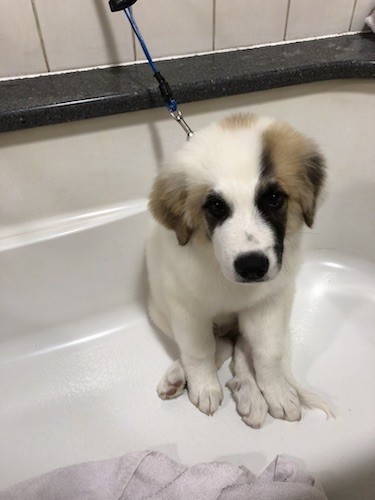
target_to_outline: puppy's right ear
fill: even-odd
[[[185,219],[187,204],[187,190],[185,177],[181,173],[169,172],[162,172],[155,180],[151,193],[149,201],[149,207],[154,218],[160,223],[167,228],[175,231],[179,244],[183,246],[187,244],[194,230],[189,227]]]

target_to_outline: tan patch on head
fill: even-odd
[[[256,115],[249,113],[237,113],[239,114],[234,114],[226,117],[219,122],[219,126],[224,129],[228,130],[235,130],[239,129],[248,128],[252,126],[256,122],[258,118]]]
[[[151,193],[149,203],[149,207],[153,215],[157,221],[167,228],[175,231],[178,241],[180,245],[186,245],[194,232],[200,229],[203,225],[203,214],[202,209],[203,201],[209,192],[209,188],[201,185],[193,186],[188,186],[184,174],[165,171],[160,174],[155,181]]]
[[[269,178],[278,182],[288,195],[288,216],[287,231],[294,231],[299,228],[303,220],[310,228],[313,224],[316,206],[316,202],[325,179],[325,161],[314,142],[295,130],[287,124],[274,123],[263,134],[263,170],[262,175],[265,179]]]

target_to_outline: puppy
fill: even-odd
[[[182,393],[187,382],[190,401],[202,412],[211,415],[219,408],[223,395],[217,374],[217,367],[232,354],[232,343],[216,333],[239,327],[240,335],[235,345],[232,362],[233,379],[227,384],[236,402],[238,412],[247,424],[256,428],[263,424],[268,411],[273,417],[293,421],[301,419],[301,404],[330,411],[322,399],[298,388],[289,370],[288,353],[289,316],[293,300],[295,278],[299,266],[301,231],[303,225],[312,226],[318,198],[325,179],[324,159],[313,142],[287,125],[271,119],[247,114],[241,114],[228,117],[197,133],[175,156],[171,164],[164,167],[155,180],[148,205],[155,220],[147,246],[147,262],[150,292],[149,313],[154,324],[164,333],[175,340],[179,348],[181,358],[172,364],[158,386],[159,396],[165,399],[176,397]]]

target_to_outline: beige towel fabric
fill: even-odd
[[[309,474],[299,469],[293,460],[280,454],[258,478],[246,468],[226,463],[203,463],[189,467],[179,464],[162,453],[146,451],[136,451],[114,459],[85,463],[62,468],[22,482],[0,492],[0,500],[142,500],[146,499],[161,500],[293,500],[328,500],[318,482]]]

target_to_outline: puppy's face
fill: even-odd
[[[271,120],[250,115],[234,115],[198,133],[177,155],[174,165],[163,170],[156,180],[150,199],[150,208],[156,219],[166,227],[175,231],[180,245],[186,245],[195,232],[198,245],[208,241],[213,247],[214,255],[225,277],[233,282],[245,283],[266,281],[276,277],[281,268],[283,260],[284,241],[288,234],[298,231],[304,222],[311,227],[315,211],[316,201],[324,179],[324,162],[312,142],[286,125]]]
[[[274,278],[280,270],[283,253],[283,243],[285,234],[287,214],[287,195],[276,182],[266,183],[261,182],[248,186],[244,190],[240,183],[236,187],[236,193],[219,186],[209,192],[203,204],[203,210],[208,236],[212,242],[215,256],[225,277],[232,281],[242,282],[263,281]]]

